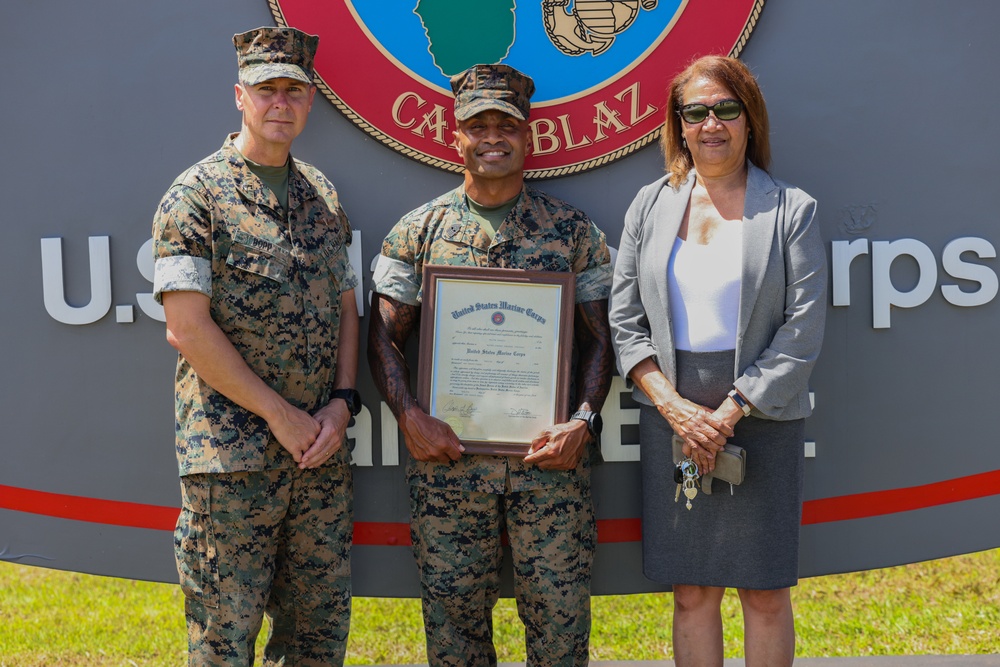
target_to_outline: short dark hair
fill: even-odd
[[[682,141],[682,122],[678,114],[682,101],[683,89],[695,78],[704,78],[727,87],[743,104],[750,136],[748,140],[746,157],[756,166],[767,171],[770,165],[769,122],[765,101],[755,78],[746,65],[736,58],[723,56],[705,56],[695,60],[671,81],[665,121],[660,140],[660,144],[664,154],[666,171],[670,174],[669,183],[675,188],[684,182],[694,165],[691,153]]]

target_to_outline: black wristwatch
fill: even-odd
[[[571,416],[570,420],[580,420],[586,422],[589,431],[592,437],[596,439],[601,433],[603,429],[603,420],[600,414],[596,412],[585,410],[579,410]]]
[[[331,400],[339,398],[344,400],[352,416],[357,416],[360,412],[362,408],[361,396],[357,389],[334,389],[331,395]]]

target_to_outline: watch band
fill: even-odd
[[[742,397],[739,392],[734,389],[727,394],[740,408],[745,416],[749,416],[753,407]]]
[[[601,433],[603,429],[603,420],[600,414],[594,411],[582,410],[578,410],[569,418],[572,420],[580,420],[585,422],[592,437],[597,438]]]
[[[352,416],[356,416],[361,412],[362,405],[360,393],[355,389],[352,388],[348,389],[336,389],[331,392],[331,400],[339,398],[344,400]]]

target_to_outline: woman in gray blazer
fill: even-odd
[[[804,457],[804,419],[811,411],[807,381],[820,350],[824,328],[827,275],[824,249],[814,217],[816,202],[802,191],[772,178],[766,171],[770,162],[767,110],[758,85],[746,66],[736,59],[712,56],[697,60],[673,80],[662,140],[668,175],[641,189],[628,211],[615,268],[609,311],[620,373],[634,383],[634,396],[639,403],[643,506],[643,566],[647,578],[673,585],[675,604],[673,632],[676,665],[723,665],[721,602],[726,587],[737,587],[744,613],[746,665],[774,667],[793,663],[795,635],[789,588],[796,584]],[[688,473],[714,473],[717,454],[727,441],[746,450],[746,476],[740,487],[702,478],[680,498],[671,443],[674,433],[683,441],[679,458],[689,462]]]

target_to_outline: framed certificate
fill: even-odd
[[[418,402],[427,413],[449,424],[470,454],[527,455],[532,440],[547,426],[567,421],[568,409],[575,282],[574,273],[430,265],[424,264],[418,380]]]

